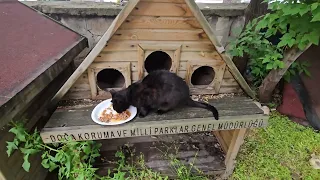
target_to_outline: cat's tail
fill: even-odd
[[[200,102],[195,101],[190,98],[187,101],[187,105],[193,107],[203,108],[208,110],[212,112],[215,119],[218,120],[219,118],[219,114],[217,110],[214,106],[211,105],[206,103]]]

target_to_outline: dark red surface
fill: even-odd
[[[305,113],[304,112],[303,107],[298,96],[296,92],[291,84],[286,83],[284,86],[282,104],[278,107],[278,111],[283,114],[286,115],[302,119],[306,119]]]
[[[76,42],[80,40],[81,36],[74,32],[42,15],[30,8],[16,1],[10,1],[0,2],[0,55],[0,106],[17,93],[19,92],[59,59],[56,58],[64,54],[66,50],[74,46]]]
[[[305,53],[300,56],[298,60],[303,61],[307,61],[312,65],[307,69],[311,72],[311,77],[306,76],[302,74],[301,78],[310,98],[312,106],[315,110],[317,114],[318,117],[320,117],[320,46],[311,46]]]

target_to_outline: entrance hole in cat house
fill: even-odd
[[[145,63],[145,68],[148,73],[152,72],[152,71],[164,69],[165,70],[170,70],[170,69],[172,65],[172,60],[170,56],[166,53],[162,51],[156,51],[154,52],[153,52],[146,58]]]
[[[121,88],[125,86],[125,79],[121,72],[115,69],[104,69],[99,72],[98,71],[97,78],[97,84],[99,88],[103,90],[107,90],[109,88]]]
[[[191,77],[191,84],[196,85],[208,85],[213,81],[215,74],[214,69],[212,67],[206,66],[202,66],[198,68],[193,72],[193,73]]]

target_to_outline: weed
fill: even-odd
[[[317,179],[320,177],[320,171],[312,168],[309,163],[312,152],[319,156],[320,150],[320,134],[312,129],[300,125],[290,121],[287,117],[276,112],[272,112],[269,122],[269,126],[265,129],[252,129],[237,158],[237,165],[234,174],[232,175],[232,179],[253,179],[257,180],[262,179]]]

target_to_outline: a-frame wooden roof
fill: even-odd
[[[52,100],[53,104],[57,103],[68,91],[71,87],[76,81],[87,69],[99,54],[106,45],[115,32],[117,31],[121,24],[125,21],[128,16],[134,9],[136,7],[140,0],[130,0],[118,15],[110,26],[106,32],[101,38],[96,45],[84,60],[60,89]],[[217,51],[221,57],[226,63],[229,68],[231,73],[242,88],[250,97],[254,98],[255,94],[253,90],[248,85],[230,57],[226,53],[225,55],[225,50],[223,46],[219,43],[212,29],[194,0],[183,0],[187,5],[207,35]],[[158,0],[153,0],[154,3]]]

